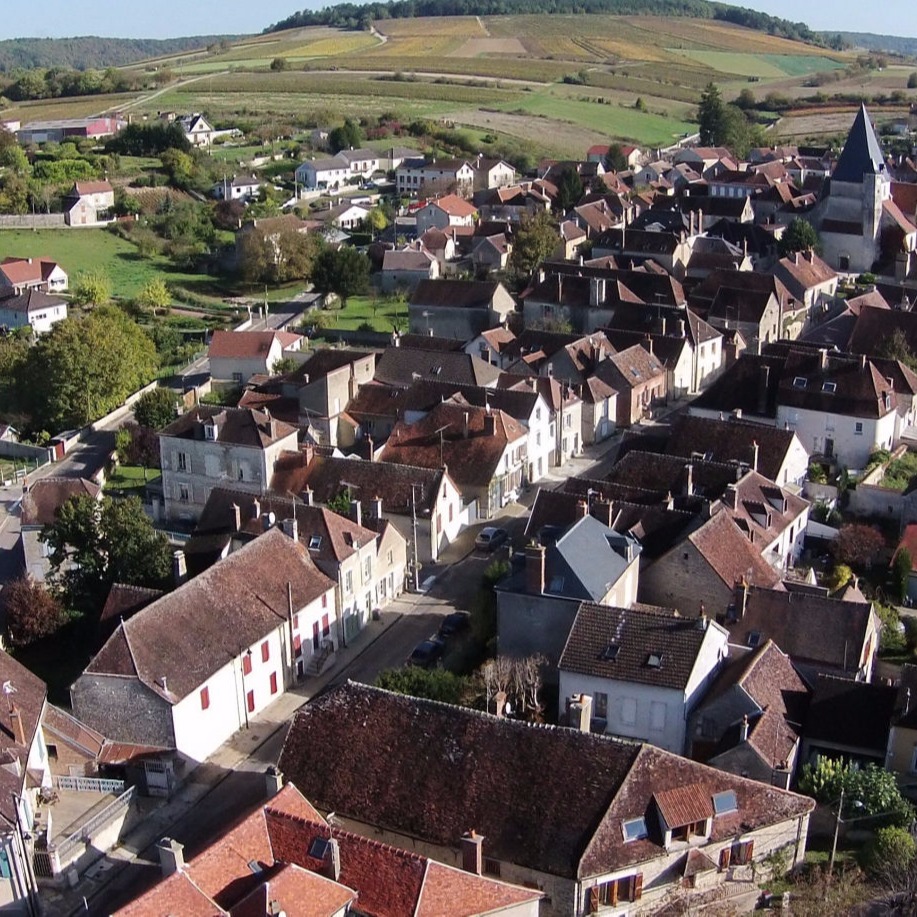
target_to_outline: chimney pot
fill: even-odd
[[[278,769],[276,765],[269,765],[265,772],[265,786],[267,797],[271,798],[277,795],[283,787],[284,778],[282,772]]]
[[[164,837],[156,844],[159,857],[161,870],[163,877],[167,877],[177,872],[183,871],[185,866],[183,852],[184,848],[182,844],[169,837]]]
[[[295,542],[298,541],[298,521],[295,515],[282,519],[282,527],[285,534]]]

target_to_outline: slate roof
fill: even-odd
[[[23,312],[29,315],[38,311],[67,305],[67,301],[60,297],[48,294],[34,288],[29,288],[18,294],[13,294],[0,298],[0,310],[16,312]]]
[[[884,174],[886,170],[884,159],[879,142],[864,104],[862,104],[856,116],[839,159],[832,175],[832,180],[837,181],[861,184],[865,174]]]
[[[436,379],[470,385],[493,385],[499,375],[499,370],[477,357],[463,352],[437,352],[400,346],[387,348],[378,360],[375,373],[375,381],[390,385],[406,387],[415,381],[415,377]]]
[[[861,310],[856,320],[848,345],[850,352],[870,356],[877,355],[881,352],[883,345],[891,336],[900,331],[913,352],[917,352],[917,313],[898,310],[890,310],[870,307]]]
[[[729,485],[735,483],[739,479],[740,470],[736,465],[695,459],[686,459],[680,455],[653,453],[636,449],[626,453],[613,467],[607,476],[610,482],[652,491],[657,493],[677,495],[686,493],[689,468],[691,477],[693,493],[712,501],[721,497]]]
[[[596,678],[635,683],[656,687],[684,690],[694,669],[709,623],[696,618],[686,619],[676,613],[638,609],[628,609],[583,603],[579,607],[558,665],[558,669]],[[657,666],[648,665],[649,654],[658,655],[662,662]]]
[[[732,643],[748,646],[751,633],[756,632],[764,639],[772,639],[796,664],[805,663],[855,674],[874,612],[871,604],[845,601],[793,592],[756,588],[749,589],[744,617],[726,624]]]
[[[292,585],[294,607],[303,607],[333,588],[335,584],[317,568],[302,545],[296,544],[276,527],[123,622],[87,666],[86,673],[133,676],[171,704],[176,704],[240,652],[283,625],[288,615],[288,584]]]
[[[382,498],[384,513],[411,514],[413,488],[418,510],[433,510],[445,474],[441,468],[434,469],[387,462],[372,462],[346,458],[315,455],[310,462],[300,453],[282,453],[269,486],[272,492],[300,497],[307,488],[311,487],[316,503],[326,503],[340,493],[342,480],[347,480],[355,486],[362,499]]]
[[[481,281],[445,279],[422,281],[415,287],[408,304],[415,307],[490,310],[495,296],[502,285],[496,281]]]
[[[71,498],[83,496],[98,499],[102,489],[95,482],[82,478],[68,478],[60,476],[49,476],[38,480],[28,486],[28,490],[24,492],[21,504],[21,526],[40,527],[51,525],[55,522],[58,509]]]
[[[820,674],[816,677],[805,723],[805,737],[810,743],[817,744],[821,742],[857,748],[880,757],[884,760],[892,718],[896,707],[898,688],[894,686],[859,682],[830,675]]]
[[[485,487],[494,476],[507,445],[523,440],[528,434],[524,426],[500,409],[494,410],[490,415],[494,423],[494,435],[485,434],[485,420],[488,413],[485,409],[446,401],[438,405],[419,421],[411,424],[401,421],[395,427],[382,452],[380,460],[429,468],[446,467],[458,487]],[[468,435],[464,436],[466,417]]]
[[[319,348],[305,361],[282,378],[291,383],[308,384],[325,377],[330,373],[341,368],[374,356],[374,351],[348,349],[344,348]]]
[[[433,701],[416,699],[349,682],[300,709],[287,735],[278,765],[322,809],[440,846],[456,848],[462,835],[472,827],[485,837],[485,855],[541,872],[572,879],[600,875],[663,855],[657,832],[642,840],[625,844],[621,821],[646,814],[657,791],[698,783],[709,794],[732,788],[737,794],[738,812],[714,820],[713,841],[748,831],[810,812],[812,800],[714,770],[653,747],[557,727],[535,726]]]
[[[208,421],[219,428],[216,442],[264,449],[280,440],[298,432],[296,427],[273,419],[267,411],[244,408],[224,408],[215,406],[199,405],[178,418],[161,432],[159,436],[180,439],[205,440],[204,425]]]

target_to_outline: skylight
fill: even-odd
[[[640,817],[632,819],[626,820],[622,824],[625,841],[629,842],[645,838],[648,836],[646,821],[644,817]]]
[[[822,391],[826,393],[835,393],[837,386],[835,382],[829,382],[824,382],[822,386]]]
[[[714,811],[714,815],[717,816],[728,814],[737,811],[737,799],[734,791],[729,790],[714,794],[712,798]]]
[[[320,860],[324,859],[328,849],[329,843],[327,839],[320,837],[314,837],[310,844],[308,851],[308,855],[312,858]]]
[[[663,654],[659,652],[648,654],[646,661],[646,666],[653,668],[661,668],[663,659]]]
[[[605,646],[600,655],[600,658],[604,661],[615,661],[620,651],[620,647],[618,644],[610,643]]]
[[[310,550],[316,550],[320,549],[322,542],[322,535],[310,535],[308,546]]]
[[[757,631],[751,631],[748,636],[747,641],[747,645],[751,648],[755,648],[760,645],[761,637],[761,633]]]
[[[805,389],[807,385],[807,379],[804,377],[795,377],[793,380],[793,388]]]

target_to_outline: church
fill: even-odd
[[[892,181],[873,126],[863,104],[857,115],[823,197],[812,211],[810,220],[820,234],[824,260],[838,271],[858,273],[881,270],[902,280],[914,276],[917,245],[917,229],[892,199]]]

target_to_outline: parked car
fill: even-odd
[[[436,666],[443,654],[444,648],[442,641],[435,637],[424,640],[418,644],[413,650],[408,659],[408,665],[429,669]]]
[[[442,622],[439,629],[439,637],[443,639],[447,639],[470,628],[470,615],[468,612],[460,611],[449,614],[445,617]]]
[[[493,551],[508,541],[509,535],[505,529],[488,526],[482,529],[475,539],[475,547],[487,551]]]

